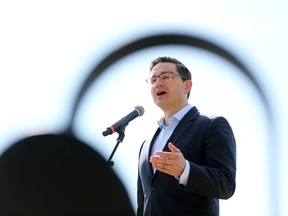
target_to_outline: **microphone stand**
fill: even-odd
[[[107,162],[108,162],[108,164],[112,167],[114,165],[114,161],[113,163],[112,159],[120,143],[124,141],[123,140],[125,136],[125,128],[119,132],[117,132],[119,135],[117,139],[117,142]]]

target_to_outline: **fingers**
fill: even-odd
[[[156,152],[155,155],[151,156],[150,158],[150,162],[154,168],[162,172],[164,172],[168,174],[176,176],[177,175],[181,175],[185,167],[186,162],[184,157],[180,150],[171,143],[170,144],[169,142],[168,147],[170,150],[170,152],[166,152],[162,151]]]
[[[171,152],[166,152],[160,151],[155,153],[156,155],[167,158],[171,158],[172,154],[170,153],[181,153],[181,151],[175,146],[170,142],[168,145],[168,147]]]
[[[181,151],[170,142],[168,145],[168,149],[169,148],[171,152],[176,153],[180,153]]]
[[[165,164],[169,163],[168,162],[167,158],[156,155],[150,157],[150,161],[152,164],[156,164],[158,166],[156,167],[161,167],[162,165],[162,168]]]
[[[161,151],[156,152],[155,154],[156,158],[157,156],[165,159],[174,159],[176,155],[174,154],[176,153],[180,153],[181,155],[181,151],[175,146],[170,142],[168,145],[168,147],[171,152]]]
[[[156,155],[150,157],[150,162],[154,168],[160,170],[160,171],[164,171],[167,167],[168,160],[166,158]]]

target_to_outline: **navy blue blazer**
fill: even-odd
[[[224,117],[218,116],[210,117],[201,115],[196,107],[193,107],[181,120],[168,140],[163,150],[169,151],[167,143],[172,142],[176,147],[180,149],[186,159],[190,164],[190,169],[188,182],[186,186],[180,185],[178,180],[174,177],[164,173],[157,171],[153,175],[153,169],[149,160],[152,145],[160,130],[158,129],[151,140],[146,140],[143,144],[140,151],[139,158],[138,186],[137,197],[138,206],[137,209],[137,216],[150,216],[154,215],[163,216],[191,215],[200,216],[219,216],[219,199],[229,199],[234,193],[236,185],[235,181],[236,169],[236,144],[233,132],[228,122]]]

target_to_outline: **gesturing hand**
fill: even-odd
[[[154,155],[150,157],[150,161],[155,169],[173,176],[179,176],[183,173],[186,163],[185,159],[183,155],[179,149],[175,147],[171,142],[167,145],[171,152],[158,151]]]

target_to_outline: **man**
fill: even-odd
[[[152,61],[150,68],[150,75],[147,81],[151,86],[151,93],[155,104],[163,110],[164,116],[158,121],[159,127],[153,137],[153,138],[144,142],[141,148],[139,158],[138,194],[138,201],[137,216],[152,216],[150,215],[167,216],[188,215],[215,216],[219,216],[219,199],[228,199],[233,195],[235,190],[236,160],[236,146],[233,132],[227,120],[223,117],[210,117],[201,115],[196,107],[188,103],[188,100],[192,86],[191,74],[184,64],[174,58],[168,57],[158,57]]]

